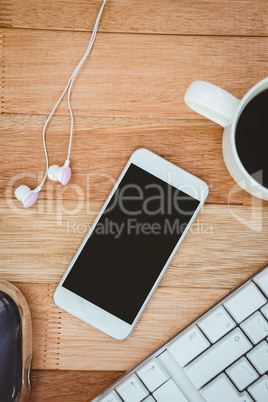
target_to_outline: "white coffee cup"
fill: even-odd
[[[196,81],[191,84],[187,90],[184,98],[187,105],[195,111],[220,125],[224,128],[223,141],[223,154],[226,166],[229,172],[236,182],[244,189],[251,194],[261,199],[268,200],[268,189],[255,180],[247,171],[240,160],[236,147],[235,140],[235,135],[237,123],[242,112],[245,107],[254,97],[268,88],[268,77],[258,83],[248,91],[244,97],[240,100],[224,90],[210,83],[202,81]],[[267,156],[268,158],[268,149]]]

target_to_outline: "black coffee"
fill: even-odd
[[[249,102],[242,112],[238,121],[236,131],[236,136],[235,138],[238,155],[244,167],[253,178],[265,187],[268,188],[268,90],[266,90],[259,94]]]

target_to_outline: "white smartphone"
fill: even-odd
[[[133,153],[100,212],[68,268],[54,294],[54,300],[57,306],[116,339],[121,340],[129,336],[183,239],[186,233],[208,195],[208,187],[205,182],[179,168],[146,149],[139,149]]]

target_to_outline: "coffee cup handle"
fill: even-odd
[[[223,127],[226,127],[231,124],[232,120],[240,102],[241,101],[226,91],[214,85],[204,81],[194,81],[189,87],[186,92],[184,100],[187,105],[195,111],[220,125]]]

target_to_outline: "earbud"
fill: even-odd
[[[74,70],[65,88],[53,109],[47,118],[43,128],[43,143],[46,161],[46,171],[42,181],[33,191],[29,187],[22,185],[15,190],[15,195],[18,200],[22,202],[24,207],[27,208],[33,205],[38,198],[38,192],[40,191],[48,176],[51,180],[60,182],[61,184],[66,185],[70,181],[71,175],[71,169],[69,166],[70,161],[69,161],[72,143],[73,127],[73,114],[71,104],[71,97],[70,97],[73,84],[76,76],[78,72],[91,50],[95,40],[101,16],[107,0],[103,0],[103,2],[96,20],[88,46],[83,56]],[[67,155],[67,159],[62,167],[55,165],[49,167],[49,162],[45,138],[47,126],[59,104],[62,100],[68,89],[68,106],[70,114],[71,122],[68,153]]]
[[[61,167],[60,167],[57,165],[53,165],[49,167],[48,172],[48,178],[54,181],[59,181],[61,184],[66,185],[69,181],[71,177],[71,169],[69,166],[69,160],[66,160],[64,165]]]
[[[15,190],[15,195],[18,200],[22,202],[24,207],[26,208],[30,207],[37,201],[38,197],[38,192],[40,191],[40,187],[35,188],[37,189],[31,190],[28,186],[22,185]]]

